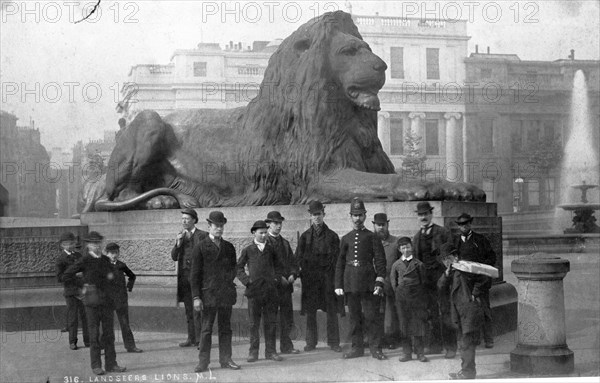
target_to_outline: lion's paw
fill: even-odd
[[[145,208],[150,210],[157,209],[174,209],[179,207],[179,204],[175,198],[171,196],[165,195],[161,195],[154,197],[145,202]]]

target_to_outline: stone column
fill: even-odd
[[[462,163],[463,159],[462,152],[462,126],[458,122],[461,118],[461,113],[455,113],[445,113],[444,117],[446,120],[446,163],[444,168],[446,169],[446,181],[457,182],[462,181]]]
[[[567,374],[574,370],[574,354],[568,347],[566,343],[566,333],[564,300],[563,279],[570,269],[570,261],[544,253],[537,253],[512,261],[511,268],[518,280],[518,345],[510,354],[511,371],[530,375]]]
[[[421,142],[417,148],[421,150],[423,149],[422,145],[424,137],[424,132],[423,125],[421,121],[426,118],[426,114],[422,112],[411,112],[408,117],[411,121],[411,129],[413,133],[422,138]]]
[[[386,154],[390,155],[391,148],[390,129],[390,116],[389,112],[378,112],[378,117],[377,134],[380,141],[382,145],[383,149]]]

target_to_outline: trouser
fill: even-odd
[[[90,350],[91,368],[102,368],[100,340],[100,326],[102,329],[102,345],[105,351],[105,368],[110,369],[116,365],[116,354],[114,346],[114,330],[113,326],[114,316],[113,314],[114,308],[108,305],[100,305],[98,306],[85,306],[86,313],[90,338]]]
[[[486,344],[493,343],[493,325],[491,311],[490,303],[489,290],[484,290],[480,296],[482,303],[484,314],[484,319],[482,329],[483,327],[483,339]]]
[[[401,342],[402,344],[402,348],[404,355],[411,356],[413,352],[419,356],[424,354],[424,342],[422,336],[407,336],[402,338]]]
[[[207,366],[210,362],[210,355],[212,343],[212,331],[215,319],[217,317],[218,331],[219,357],[220,363],[226,363],[232,358],[232,332],[231,325],[232,306],[225,307],[204,307],[202,317],[202,323],[200,337],[199,363]]]
[[[136,348],[134,337],[131,329],[130,324],[128,312],[128,305],[126,305],[115,309],[121,330],[124,346],[126,350],[130,350]]]
[[[74,296],[67,296],[65,297],[67,312],[66,311],[67,324],[67,328],[69,335],[69,344],[77,344],[78,338],[77,339],[78,327],[78,318],[81,320],[84,344],[89,346],[90,342],[87,319],[83,302]]]
[[[250,320],[250,348],[249,353],[258,357],[260,338],[259,331],[262,316],[265,340],[265,356],[268,357],[271,355],[276,353],[276,329],[277,307],[277,302],[273,300],[259,300],[252,298],[248,298],[248,308]]]
[[[363,351],[364,347],[363,340],[364,329],[363,328],[363,313],[364,315],[364,326],[366,326],[366,332],[368,336],[369,347],[372,352],[381,351],[382,326],[378,318],[380,297],[372,295],[372,292],[353,292],[347,294],[347,298],[350,320],[350,330],[352,341],[352,350]]]
[[[330,347],[335,346],[339,346],[340,342],[339,327],[337,303],[336,297],[332,291],[330,292],[325,292],[327,323],[327,343]],[[306,311],[307,322],[306,323],[306,345],[312,347],[316,347],[318,340],[317,308]]]
[[[439,297],[436,284],[428,284],[426,286],[428,310],[429,314],[429,327],[428,336],[426,340],[427,346],[431,349],[441,349],[442,344],[441,323],[439,301]]]
[[[459,341],[461,354],[461,370],[464,375],[473,379],[476,375],[476,371],[475,356],[476,346],[479,340],[479,332],[471,332],[466,334],[462,334]]]
[[[285,287],[280,287],[278,294],[279,297],[278,304],[279,321],[278,323],[280,339],[280,350],[284,352],[292,350],[294,347],[290,335],[294,325],[293,318],[293,312],[292,293]]]
[[[384,339],[387,344],[393,344],[400,343],[402,338],[399,329],[399,321],[397,312],[395,299],[394,295],[386,295],[385,298],[384,330]]]
[[[180,281],[179,287],[182,293],[182,299],[184,304],[186,316],[187,324],[187,328],[188,340],[193,343],[197,343],[197,337],[200,333],[201,325],[201,311],[195,311],[193,307],[193,300],[191,291],[191,287],[186,277],[184,281]]]
[[[441,324],[442,334],[443,346],[446,351],[452,351],[457,352],[457,333],[455,328],[450,324],[451,320],[450,318],[450,313],[442,313],[442,326]]]

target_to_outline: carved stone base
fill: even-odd
[[[510,361],[511,371],[531,375],[565,375],[574,371],[574,353],[566,345],[554,347],[537,347],[517,345],[517,348],[510,353]]]

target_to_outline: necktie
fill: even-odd
[[[317,236],[322,232],[322,225],[314,225],[314,229]]]

